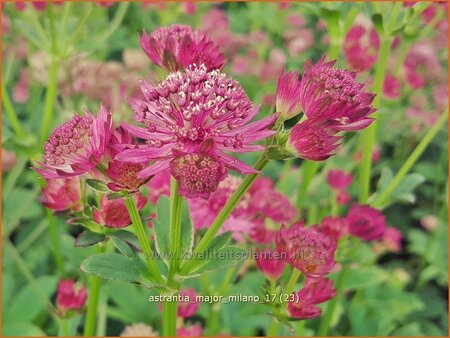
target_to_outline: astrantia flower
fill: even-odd
[[[173,25],[169,27],[163,27],[156,30],[149,35],[144,32],[140,39],[141,46],[149,58],[157,65],[170,71],[175,71],[186,68],[190,65],[195,63],[196,65],[204,64],[208,70],[221,69],[225,62],[224,56],[219,49],[204,32],[192,29],[191,27],[183,25]]]
[[[305,228],[303,222],[297,222],[288,229],[282,225],[277,234],[275,240],[277,245],[277,249],[282,252],[286,252],[290,264],[301,271],[306,275],[312,277],[318,277],[329,272],[335,264],[334,255],[336,248],[336,243],[333,239],[313,228]]]
[[[343,236],[348,234],[348,225],[346,219],[341,217],[325,217],[320,224],[319,227],[320,232],[337,241]]]
[[[291,129],[288,142],[288,150],[297,156],[308,160],[317,161],[321,161],[325,160],[334,154],[334,152],[339,146],[341,138],[334,129],[330,127],[330,123],[311,118],[297,124]]]
[[[367,117],[376,110],[370,106],[375,95],[363,91],[364,84],[355,81],[356,73],[343,69],[332,68],[336,61],[325,62],[325,56],[314,65],[309,61],[306,62],[301,82],[300,102],[304,112],[309,119],[316,118],[322,121],[326,121],[334,129],[340,131],[348,131],[361,130],[369,125],[374,119]]]
[[[178,328],[176,336],[181,337],[190,337],[190,336],[194,337],[198,337],[202,335],[203,331],[201,324],[193,324],[187,326]]]
[[[119,336],[124,337],[158,337],[159,335],[157,331],[156,331],[150,326],[144,323],[133,323],[135,324],[127,325]]]
[[[102,105],[96,118],[87,110],[84,116],[76,115],[54,130],[47,141],[44,146],[44,159],[45,163],[38,162],[39,167],[35,169],[40,175],[47,179],[80,175],[87,172],[94,171],[96,167],[105,153],[111,136],[112,128],[112,118],[110,113]]]
[[[299,76],[298,72],[288,72],[281,75],[278,80],[276,98],[276,110],[281,114],[280,117],[285,120],[289,119],[299,114],[302,109],[299,101],[300,91],[300,85]]]
[[[403,236],[401,232],[396,228],[392,227],[387,227],[383,235],[382,239],[383,243],[387,248],[389,250],[393,252],[399,252],[401,249],[402,242]]]
[[[200,303],[196,302],[196,293],[194,289],[192,288],[187,288],[189,289],[184,289],[180,290],[180,296],[189,298],[189,302],[181,302],[178,304],[177,315],[180,317],[187,318],[193,316],[197,311],[200,305]]]
[[[114,182],[109,182],[107,185],[111,190],[116,191],[126,190],[131,191],[137,191],[141,185],[145,184],[145,180],[138,178],[138,173],[144,169],[144,164],[124,162],[120,161],[111,161],[108,166],[107,173],[108,177]]]
[[[131,224],[131,220],[124,201],[122,198],[113,199],[109,200],[106,196],[103,196],[101,200],[100,210],[94,210],[93,217],[98,224],[103,225],[107,227],[118,228],[122,228],[127,226]],[[136,193],[133,197],[137,206],[137,209],[140,210],[145,206],[146,200],[140,193]]]
[[[354,236],[358,237],[366,241],[377,240],[382,239],[386,228],[386,223],[384,215],[378,210],[373,208],[368,205],[353,204],[350,209],[346,217],[348,224],[349,233]]]
[[[73,279],[69,279],[67,280],[61,280],[58,285],[57,296],[56,300],[58,308],[65,310],[80,310],[84,305],[86,301],[87,295],[87,289],[83,286],[76,288]]]
[[[276,250],[271,250],[267,248],[262,251],[258,249],[257,255],[255,259],[257,265],[261,272],[270,279],[275,280],[279,278],[283,271],[285,267],[286,263],[285,257],[281,253]]]
[[[331,188],[337,190],[347,189],[348,187],[351,183],[353,179],[353,177],[351,173],[346,173],[342,170],[336,169],[338,170],[330,170],[327,174],[327,181]]]
[[[397,98],[400,96],[401,86],[400,82],[395,76],[391,75],[386,75],[383,85],[383,94],[387,97],[393,99]]]
[[[63,178],[46,179],[46,186],[42,190],[42,195],[38,200],[46,207],[56,211],[60,211],[69,209],[73,212],[79,211],[83,209],[80,198],[81,197],[80,186],[80,182],[78,177],[69,177]]]
[[[189,184],[185,185],[178,179],[180,186],[187,188],[179,191],[187,196],[208,196],[214,184],[219,183],[223,177],[221,167],[230,168],[243,174],[256,173],[255,169],[225,152],[249,152],[263,150],[265,146],[252,144],[271,135],[275,132],[268,129],[278,116],[272,115],[254,123],[249,123],[257,114],[258,108],[253,105],[240,85],[233,79],[217,70],[208,72],[204,65],[198,66],[192,65],[186,71],[170,74],[165,80],[155,87],[146,82],[141,83],[142,91],[146,99],[145,101],[132,98],[130,102],[139,122],[145,124],[145,128],[124,124],[124,128],[136,136],[146,140],[146,145],[120,153],[115,159],[131,162],[156,161],[153,165],[145,169],[139,174],[139,178],[147,178],[170,167],[172,176],[179,176],[185,171],[190,173]],[[194,163],[191,157],[195,154],[203,158],[204,163]],[[209,177],[202,177],[205,169]],[[195,190],[188,188],[195,186]]]
[[[326,278],[307,278],[304,287],[296,293],[298,296],[298,302],[288,302],[288,311],[291,317],[305,319],[317,317],[321,315],[321,309],[315,305],[328,301],[336,295],[336,291],[333,287],[333,284],[331,280]]]
[[[346,191],[339,191],[336,196],[336,200],[338,204],[343,205],[345,205],[350,202],[351,198],[351,195]]]
[[[352,70],[363,71],[370,69],[378,59],[378,53],[380,42],[378,35],[375,29],[368,30],[360,25],[356,25],[351,27],[347,34],[343,45],[343,49],[346,60]]]

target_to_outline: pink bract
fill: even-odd
[[[104,195],[101,200],[100,210],[94,210],[93,217],[98,224],[103,225],[107,227],[118,228],[122,228],[127,226],[131,224],[131,220],[124,201],[123,198],[112,199],[110,200]],[[137,209],[140,210],[145,206],[146,200],[140,193],[136,193],[133,197],[137,206]]]
[[[336,295],[336,291],[333,287],[333,283],[330,279],[324,278],[307,278],[304,287],[296,293],[299,300],[299,302],[288,302],[288,311],[291,317],[305,319],[317,317],[321,315],[321,309],[315,305],[328,301]]]
[[[42,176],[47,179],[72,176],[77,176],[88,172],[95,171],[96,167],[107,150],[112,131],[112,118],[110,113],[102,105],[96,118],[87,110],[84,116],[76,115],[55,129],[50,136],[44,146],[44,157],[45,163],[36,162],[40,166],[34,169]]]
[[[180,292],[180,296],[185,297],[189,297],[189,301],[185,302],[183,301],[179,303],[177,311],[177,315],[180,317],[187,318],[193,316],[197,311],[200,306],[200,303],[196,302],[196,294],[195,289],[191,288],[187,288],[189,289],[182,289]]]
[[[63,178],[46,179],[46,186],[42,190],[42,195],[38,200],[46,207],[56,211],[60,211],[70,209],[70,211],[75,212],[82,210],[83,206],[80,199],[81,195],[80,182],[78,177],[69,177]]]
[[[280,117],[287,120],[299,114],[302,110],[299,100],[300,92],[300,85],[299,76],[298,72],[288,72],[281,75],[278,80],[276,98],[276,110],[281,114]]]
[[[273,280],[277,280],[282,273],[285,267],[286,263],[286,259],[281,253],[276,250],[272,250],[267,248],[262,251],[260,250],[257,251],[257,256],[255,260],[258,267],[264,275]]]
[[[159,28],[148,35],[144,32],[140,39],[141,46],[149,58],[157,65],[170,71],[177,71],[188,67],[193,64],[199,65],[203,64],[208,70],[221,69],[224,64],[225,60],[223,55],[217,47],[204,32],[192,29],[191,27],[183,25],[171,25],[173,26]]]
[[[85,304],[87,296],[87,289],[83,286],[76,288],[75,285],[74,280],[70,279],[66,280],[63,279],[59,281],[58,287],[56,301],[59,308],[63,310],[80,310]]]

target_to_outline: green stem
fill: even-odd
[[[101,37],[100,41],[104,41],[112,35],[120,25],[126,14],[128,7],[130,3],[128,2],[121,2],[117,10],[113,19],[109,24],[109,28]]]
[[[444,124],[448,117],[448,110],[444,111],[440,117],[433,127],[426,133],[420,142],[408,158],[403,164],[400,169],[386,188],[375,200],[372,204],[372,206],[378,208],[382,207],[392,193],[395,189],[400,183],[406,174],[410,171],[412,167],[416,162]]]
[[[152,274],[156,281],[161,283],[162,279],[161,275],[154,259],[154,255],[150,245],[149,239],[144,226],[140,217],[139,212],[136,205],[134,197],[132,195],[124,197],[125,204],[127,208],[129,215],[133,225],[135,233],[138,238],[139,242],[147,261],[147,263]]]
[[[168,281],[169,287],[174,281],[175,275],[178,271],[180,259],[181,239],[181,223],[182,199],[178,192],[178,184],[176,180],[171,176],[171,184],[170,207],[170,239],[171,251],[173,255],[170,263],[169,270]]]
[[[59,271],[60,276],[64,276],[65,271],[64,262],[60,245],[60,241],[58,233],[58,230],[55,218],[52,211],[47,209],[46,212],[47,213],[48,227],[53,251],[55,258],[56,264]]]
[[[370,189],[371,167],[372,162],[371,159],[374,146],[376,139],[376,134],[378,119],[375,120],[363,133],[363,155],[360,167],[360,182],[359,203],[366,203],[369,196]],[[376,96],[372,104],[374,108],[379,108],[379,105],[382,93],[382,89],[385,76],[386,67],[392,41],[392,37],[382,37],[381,42],[377,65],[375,73],[372,91]]]
[[[178,271],[180,259],[181,239],[181,223],[182,199],[178,192],[178,182],[171,176],[170,212],[170,241],[171,251],[173,255],[171,258],[169,265],[168,282],[168,286],[175,289],[179,289],[177,283],[175,280],[175,276]],[[178,303],[176,302],[166,302],[163,307],[163,336],[176,336],[176,331],[177,309]]]
[[[318,171],[320,167],[320,162],[309,161],[305,161],[302,166],[302,171],[303,175],[301,184],[300,184],[298,193],[297,198],[297,206],[299,210],[304,207],[304,202],[306,198],[307,191],[310,184],[315,175]]]
[[[97,317],[98,303],[101,285],[101,277],[97,276],[90,275],[88,276],[89,284],[88,297],[88,301],[86,317],[86,321],[84,329],[84,336],[94,336]],[[104,245],[99,243],[96,247],[97,254],[104,253]]]
[[[329,301],[327,305],[326,310],[320,324],[318,332],[318,336],[327,336],[329,331],[330,325],[334,315],[335,308],[339,298],[341,297],[344,290],[344,283],[346,275],[349,269],[348,265],[343,265],[341,270],[339,272],[335,284],[336,296]]]
[[[16,134],[21,140],[25,139],[25,133],[17,116],[9,96],[3,84],[2,85],[2,98],[3,104],[9,120],[11,124],[11,126]]]
[[[294,291],[295,285],[301,273],[300,270],[293,268],[293,272],[292,270],[291,276],[285,288],[284,293],[285,294],[290,294]],[[271,325],[268,330],[267,332],[267,336],[273,336],[277,335],[280,327],[280,323],[276,318],[272,319]]]
[[[69,336],[69,333],[67,319],[63,318],[61,318],[60,321],[60,335],[64,337],[65,337]]]
[[[57,93],[57,78],[59,66],[59,62],[56,55],[52,55],[52,58],[49,75],[49,79],[45,101],[44,108],[43,125],[42,123],[41,137],[40,139],[41,143],[44,143],[49,133],[51,125],[53,121],[54,105]]]
[[[247,175],[243,181],[230,198],[217,216],[213,223],[198,244],[193,253],[193,257],[195,257],[199,254],[204,252],[207,249],[222,225],[228,218],[242,198],[256,179],[259,173]],[[268,161],[264,153],[255,164],[255,169],[258,171],[262,170],[268,162]],[[182,265],[181,270],[182,274],[188,273],[196,263],[195,258]]]

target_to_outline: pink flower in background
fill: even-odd
[[[277,223],[292,221],[296,217],[297,211],[286,196],[275,190],[274,186],[270,179],[266,178],[259,178],[250,188],[231,215],[225,222],[220,231],[232,231],[234,238],[239,241],[244,241],[244,235],[256,242],[267,244],[273,241],[275,231],[266,227],[266,221],[271,221]],[[196,229],[208,227],[211,225],[224,205],[238,187],[242,180],[239,177],[229,176],[219,183],[218,189],[206,200],[197,198],[189,200],[190,211],[193,224]]]
[[[379,145],[377,144],[375,144],[371,157],[372,163],[375,163],[379,161],[381,157],[381,150]],[[361,150],[360,150],[356,152],[353,158],[354,161],[356,162],[360,162],[362,158],[363,154]]]
[[[211,191],[212,183],[219,183],[222,177],[222,166],[244,174],[254,173],[255,169],[225,152],[236,152],[240,153],[264,150],[264,146],[252,144],[271,135],[275,132],[268,127],[278,118],[275,114],[253,123],[248,123],[258,114],[258,108],[253,105],[240,85],[233,79],[217,70],[207,72],[206,66],[190,66],[186,71],[170,74],[165,80],[155,87],[144,81],[140,84],[147,100],[130,99],[131,106],[135,112],[138,122],[145,124],[145,128],[124,124],[123,127],[136,136],[146,140],[146,145],[122,152],[115,159],[139,163],[144,160],[157,162],[140,172],[139,177],[147,178],[170,167],[172,175],[179,175],[184,171],[190,171],[189,186],[179,181],[183,186],[183,193],[187,196],[207,196]],[[203,157],[206,162],[196,169],[191,160],[187,161],[187,155]],[[191,185],[197,188],[189,190]]]
[[[25,2],[21,1],[14,1],[14,5],[17,10],[22,11],[26,9],[26,5]]]
[[[111,199],[110,201],[105,195],[102,196],[100,208],[99,210],[94,210],[93,217],[96,223],[103,225],[107,227],[116,228],[122,228],[127,226],[131,224],[131,220],[125,204],[123,198]],[[138,210],[141,210],[145,205],[147,201],[140,193],[136,193],[133,197],[137,206]]]
[[[140,40],[141,46],[151,61],[157,65],[170,71],[176,71],[187,68],[193,64],[200,65],[204,64],[207,70],[221,69],[225,61],[224,57],[217,46],[213,44],[209,37],[201,31],[195,30],[188,26],[180,25],[171,25],[173,26],[159,28],[149,35],[144,32]]]
[[[43,177],[47,179],[80,175],[84,173],[94,171],[107,150],[112,131],[112,118],[110,113],[101,105],[98,116],[94,117],[89,111],[86,111],[84,116],[76,115],[55,129],[50,136],[44,146],[44,157],[45,163],[36,162],[40,166],[34,169]]]
[[[332,170],[328,171],[327,176],[327,181],[331,188],[335,190],[344,190],[348,188],[352,182],[353,178],[353,176],[351,173],[347,173],[342,170],[338,169],[336,170]]]
[[[74,280],[70,279],[66,280],[63,279],[59,281],[57,293],[56,300],[58,308],[62,310],[81,310],[85,304],[87,297],[87,289],[83,286],[76,288],[75,285]]]
[[[59,211],[70,209],[70,211],[75,212],[82,210],[83,206],[81,202],[81,195],[80,182],[78,177],[68,177],[66,178],[60,178],[46,179],[46,186],[42,190],[42,196],[38,199],[44,206],[52,210]]]
[[[286,72],[281,75],[278,80],[277,86],[276,99],[276,110],[281,114],[280,117],[285,120],[289,119],[299,114],[302,110],[299,100],[300,92],[300,85],[299,76],[298,72]]]
[[[166,170],[155,175],[151,179],[147,184],[149,192],[149,198],[150,202],[156,205],[160,196],[163,195],[169,197],[170,195],[170,176],[171,178],[170,172]]]
[[[355,81],[356,73],[341,69],[334,69],[333,66],[336,61],[325,62],[325,56],[314,65],[309,60],[305,63],[303,75],[301,82],[300,102],[304,112],[309,119],[316,119],[316,121],[326,121],[328,126],[338,131],[351,131],[360,130],[365,128],[372,123],[373,119],[367,116],[376,111],[371,106],[375,94],[363,92],[364,84]]]
[[[305,28],[293,28],[285,31],[283,35],[289,55],[294,57],[299,56],[303,53],[314,44],[315,40],[313,32],[309,29]]]
[[[184,2],[183,5],[183,7],[185,14],[192,15],[196,13],[197,11],[197,5],[193,2]]]
[[[187,318],[193,316],[197,311],[200,305],[200,303],[196,302],[196,293],[194,289],[193,288],[189,288],[187,289],[182,289],[180,292],[180,296],[185,297],[189,297],[189,302],[185,302],[183,301],[178,303],[177,315],[180,317]]]
[[[334,255],[336,248],[336,243],[333,239],[311,227],[305,228],[303,222],[297,222],[287,229],[283,224],[278,231],[275,238],[277,249],[287,254],[289,263],[309,277],[318,277],[328,273],[335,264]]]
[[[202,335],[203,331],[201,324],[192,324],[190,325],[178,328],[177,331],[177,336],[180,337],[187,337],[191,336],[194,337],[198,337]]]
[[[282,72],[286,62],[286,57],[284,53],[281,49],[277,48],[272,48],[269,54],[268,60],[263,63],[259,76],[260,83],[265,83],[268,81],[274,80],[278,78],[280,73]],[[254,60],[251,61],[254,62]]]
[[[386,223],[384,215],[378,210],[373,208],[368,205],[353,204],[350,209],[346,217],[347,218],[349,233],[354,236],[358,237],[365,241],[378,240],[382,239],[384,235],[386,228]]]
[[[20,103],[24,103],[28,101],[29,97],[29,74],[28,69],[23,69],[20,74],[19,80],[18,81],[15,85],[13,91],[13,97],[15,102]]]
[[[446,108],[448,105],[448,83],[444,83],[446,84],[438,84],[433,87],[433,99],[434,105],[438,113],[443,112]]]
[[[343,45],[343,49],[346,60],[351,69],[358,71],[362,71],[369,70],[374,64],[377,61],[380,42],[377,32],[373,29],[367,30],[363,25],[355,25],[348,31]]]
[[[300,302],[288,302],[288,311],[291,317],[305,319],[317,317],[321,315],[321,309],[315,305],[328,301],[336,295],[336,291],[333,287],[333,283],[330,279],[324,278],[307,278],[304,287],[296,293]]]
[[[32,4],[35,9],[39,11],[42,11],[46,9],[48,4],[46,1],[32,1]]]
[[[17,156],[15,152],[13,151],[9,151],[6,149],[2,148],[1,151],[1,163],[2,173],[5,173],[9,171],[14,167],[17,162]]]
[[[401,93],[401,86],[400,82],[395,76],[391,75],[386,75],[383,85],[383,93],[385,96],[389,98],[394,99],[399,97]]]
[[[425,229],[429,231],[433,231],[434,230],[438,227],[439,223],[439,219],[436,216],[432,215],[428,215],[423,217],[420,219],[421,226]]]
[[[435,83],[440,81],[445,82],[445,72],[444,72],[437,56],[435,48],[428,42],[418,42],[409,51],[405,59],[404,65],[405,75],[407,82],[412,88],[417,89],[422,88],[428,80]]]
[[[100,6],[107,8],[112,6],[113,4],[114,6],[114,1],[96,1],[96,3]]]
[[[257,251],[256,264],[260,271],[268,278],[273,280],[277,280],[280,276],[285,268],[286,262],[286,257],[283,257],[282,253],[281,253],[276,250],[272,250],[266,247],[263,251],[259,250]]]
[[[383,235],[382,241],[383,243],[390,251],[395,252],[399,252],[401,249],[403,236],[401,232],[397,229],[393,227],[387,227]]]
[[[331,127],[329,122],[319,121],[316,119],[311,118],[297,124],[292,128],[289,136],[288,145],[293,153],[298,157],[314,161],[321,161],[325,160],[334,154],[334,151],[338,148],[341,137],[337,136],[337,132]]]
[[[338,204],[342,205],[346,205],[351,199],[351,195],[346,191],[339,191],[337,194],[336,199]]]
[[[319,227],[320,232],[337,241],[342,237],[348,234],[348,224],[346,219],[342,217],[325,217],[320,224]]]

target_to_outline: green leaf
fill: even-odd
[[[2,336],[16,337],[27,336],[47,336],[40,328],[33,324],[26,322],[15,322],[13,323],[4,323],[2,327]]]
[[[74,245],[77,247],[84,247],[91,246],[104,240],[105,239],[105,235],[97,233],[92,232],[88,230],[85,230],[77,236],[76,240]]]
[[[112,192],[114,193],[110,193],[106,195],[106,196],[108,200],[112,200],[120,198],[122,198],[128,194],[125,192]]]
[[[367,287],[373,285],[379,284],[386,280],[389,276],[387,272],[382,269],[375,267],[363,267],[361,266],[356,269],[349,270],[345,276],[345,282],[342,284],[348,289],[355,289]]]
[[[385,33],[382,14],[378,13],[372,15],[372,22],[373,22],[376,29],[379,34],[383,34]]]
[[[110,189],[109,189],[104,181],[97,179],[86,179],[86,184],[93,190],[97,192],[104,193],[110,192]]]
[[[158,253],[164,260],[167,264],[167,256],[170,251],[170,204],[169,199],[163,196],[159,198],[157,206],[157,218],[153,221],[154,227],[155,239],[156,249]]]
[[[107,235],[109,236],[107,237],[114,238],[118,238],[124,241],[134,248],[135,249],[139,251],[143,251],[142,250],[140,246],[138,238],[135,235],[129,231],[125,230],[117,230]]]
[[[136,252],[131,248],[129,244],[120,238],[116,237],[111,237],[111,239],[114,245],[122,254],[127,256],[130,257],[136,257]]]
[[[203,263],[194,268],[191,272],[198,274],[199,273],[237,266],[238,263],[243,260],[246,250],[236,247],[229,246],[231,247],[226,247],[219,251],[213,251],[205,252]],[[200,254],[198,259],[202,259]]]
[[[140,283],[143,279],[149,275],[149,271],[143,265],[139,263],[138,259],[132,259],[123,255],[114,253],[104,253],[91,256],[84,260],[80,267],[82,271],[94,275],[110,280],[118,280],[126,282],[135,282]]]
[[[230,241],[232,236],[232,232],[230,231],[226,232],[225,232],[220,235],[215,237],[211,242],[207,250],[216,251],[218,251],[225,247]]]
[[[4,311],[3,323],[26,322],[30,322],[36,319],[40,312],[43,311],[46,305],[44,299],[50,299],[50,296],[56,291],[57,277],[53,276],[45,276],[37,279],[36,286],[28,285],[21,289],[17,295],[13,297],[11,303]]]
[[[194,241],[194,237],[193,228],[189,213],[189,208],[186,202],[183,202],[182,208],[181,231],[181,251],[180,249],[181,256],[191,253]]]

